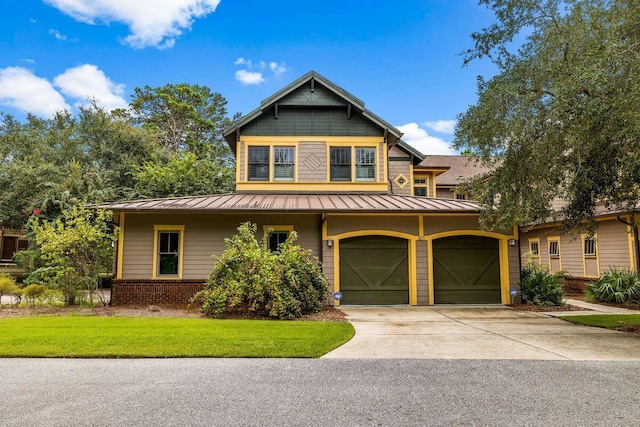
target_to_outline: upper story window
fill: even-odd
[[[357,147],[355,151],[356,155],[356,181],[375,181],[375,168],[376,148],[361,148]]]
[[[355,171],[355,181],[367,181],[376,182],[376,147],[330,147],[330,181],[341,181],[348,182],[352,181],[352,176]],[[354,157],[355,162],[351,160]]]
[[[427,191],[428,181],[426,177],[422,177],[420,178],[414,178],[414,183],[413,192],[414,196],[427,196]]]
[[[294,180],[295,147],[276,147],[274,149],[274,180]]]
[[[269,181],[269,168],[270,160],[269,162],[270,146],[248,146],[248,168],[249,166],[248,176],[250,181]]]
[[[584,240],[584,256],[589,256],[594,257],[597,255],[596,248],[596,239],[593,237],[585,237]]]
[[[455,198],[458,200],[467,200],[467,194],[465,193],[457,193],[456,191],[455,196]]]
[[[351,147],[330,147],[330,181],[351,181]]]

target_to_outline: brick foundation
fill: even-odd
[[[204,285],[204,280],[183,280],[177,281],[155,280],[114,280],[112,286],[111,303],[113,305],[151,304],[174,305],[186,305],[194,294],[203,289]]]
[[[567,276],[563,280],[562,287],[566,294],[581,294],[585,293],[586,289],[588,283],[594,280],[593,278]]]

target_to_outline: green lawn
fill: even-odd
[[[304,358],[319,357],[351,339],[354,333],[352,325],[346,322],[282,321],[256,320],[227,320],[170,318],[48,316],[0,319],[0,357],[78,357],[113,358],[170,357],[281,357]]]
[[[640,314],[616,315],[609,314],[605,315],[595,315],[573,316],[561,316],[560,318],[571,322],[588,326],[592,326],[606,328],[610,329],[623,327],[640,328]]]

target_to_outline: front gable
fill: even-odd
[[[400,142],[401,133],[394,127],[366,109],[362,101],[318,74],[312,71],[263,101],[260,107],[237,121],[225,131],[224,136],[236,155],[237,165],[236,187],[238,192],[372,192],[383,193],[388,192],[388,149]]]

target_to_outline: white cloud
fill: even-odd
[[[85,64],[80,66],[68,69],[62,74],[56,77],[53,82],[65,96],[77,99],[76,106],[82,105],[89,99],[95,99],[99,105],[109,110],[117,108],[127,108],[128,105],[122,96],[124,92],[124,85],[113,83],[97,66],[90,64]]]
[[[175,39],[182,34],[184,30],[190,30],[194,19],[204,17],[216,10],[220,0],[75,0],[43,0],[48,4],[79,21],[89,24],[118,22],[127,25],[132,33],[124,38],[124,42],[134,48],[141,48],[152,46],[159,48],[172,47],[175,43]]]
[[[403,125],[397,127],[400,131],[404,133],[402,140],[415,148],[423,154],[440,154],[444,155],[455,154],[455,151],[450,148],[450,143],[440,138],[429,135],[425,129],[419,127],[417,123],[414,122]]]
[[[440,133],[449,134],[453,135],[456,124],[456,120],[439,120],[435,121],[427,121],[422,124],[432,130]]]
[[[246,59],[243,57],[239,57],[234,63],[234,65],[239,65],[244,67],[244,69],[236,71],[235,76],[237,80],[245,84],[259,84],[265,81],[265,71],[270,70],[274,75],[278,75],[288,71],[285,63],[270,62],[268,63],[262,60],[255,65],[251,60]]]
[[[32,113],[36,115],[48,117],[58,111],[71,109],[63,97],[46,79],[35,76],[30,70],[20,67],[8,67],[0,70],[0,104],[15,108],[23,111]]]
[[[53,29],[49,29],[49,34],[53,35],[56,39],[61,40],[63,41],[67,39],[67,36],[62,34],[57,30]]]
[[[253,72],[242,69],[244,70],[237,70],[235,74],[236,79],[244,84],[250,85],[252,84],[257,85],[263,82],[264,80],[263,76],[261,72]]]
[[[277,75],[281,74],[287,71],[286,65],[283,63],[279,64],[276,62],[270,62],[269,65],[270,69]]]

